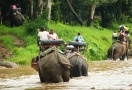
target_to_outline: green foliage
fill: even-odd
[[[87,44],[88,42],[88,44],[87,52],[85,52],[85,56],[88,60],[92,61],[90,60],[99,60],[106,59],[108,47],[110,47],[112,41],[111,38],[112,30],[109,30],[105,29],[101,30],[101,31],[92,27],[88,28],[90,27],[83,27],[75,26],[73,27],[61,24],[62,23],[55,24],[52,22],[53,23],[49,25],[49,28],[54,28],[55,32],[57,33],[59,37],[63,39],[65,42],[72,41],[73,41],[74,36],[76,36],[78,32],[80,32],[84,39]]]
[[[128,19],[128,22],[132,23],[132,18],[130,16]]]
[[[15,62],[18,64],[23,65],[30,65],[30,62],[33,57],[37,56],[38,50],[39,50],[37,46],[35,44],[33,45],[28,45],[27,47],[23,48],[24,47],[18,48],[14,48],[13,54],[14,52],[14,57],[7,60],[9,60]]]
[[[101,20],[102,19],[97,19],[93,21],[93,27],[94,27],[99,30],[103,30],[103,27],[100,26]]]
[[[45,28],[48,28],[47,21],[47,12],[45,11],[41,14],[43,15],[37,16],[39,17],[34,20],[35,21],[25,23],[24,26],[27,33],[28,34],[32,35],[38,31],[36,30],[40,28],[40,26],[45,26]]]
[[[122,14],[119,19],[119,22],[122,23],[127,23],[128,21],[128,16],[127,16],[124,14]]]
[[[85,52],[84,55],[87,59],[88,61],[99,60],[105,60],[107,57],[107,51],[110,46],[112,42],[111,35],[113,32],[113,30],[103,28],[103,30],[100,30],[93,27],[84,27],[74,26],[74,27],[66,25],[59,23],[57,23],[57,24],[52,21],[51,20],[49,27],[47,28],[53,28],[57,34],[58,34],[59,38],[63,39],[65,42],[66,44],[69,41],[73,41],[74,36],[76,36],[79,31],[83,37],[85,41],[88,45],[88,47]],[[14,54],[13,58],[7,59],[8,60],[15,62],[18,64],[25,65],[30,65],[30,62],[32,58],[37,56],[39,52],[39,49],[37,45],[36,40],[37,35],[35,31],[34,34],[34,35],[27,34],[26,30],[22,27],[7,28],[7,27],[2,26],[0,27],[3,31],[3,33],[0,29],[0,33],[7,34],[12,33],[10,34],[15,34],[20,37],[25,41],[26,45],[26,47],[21,47],[19,48],[12,46],[12,51],[10,51]],[[126,25],[130,28],[132,28],[132,26],[129,24]],[[7,39],[8,42],[8,39],[7,38],[1,39],[1,41]],[[60,47],[61,50],[64,50],[64,47]],[[13,41],[9,42],[12,43],[15,41]],[[130,37],[132,34],[132,33],[130,33]],[[5,46],[8,45],[7,43]],[[10,39],[12,38],[10,37],[9,37]],[[20,32],[22,33],[17,33]],[[13,44],[9,44],[11,45]],[[119,28],[119,25],[118,26]]]
[[[15,47],[13,45],[13,39],[14,41],[13,37],[9,36],[2,36],[0,39],[0,40],[3,44],[8,50],[12,51],[14,49],[11,47]]]

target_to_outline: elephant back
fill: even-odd
[[[12,19],[14,23],[15,26],[18,26],[23,24],[25,20],[24,16],[19,12],[17,12],[17,14],[13,16],[13,19]]]
[[[72,52],[74,53],[68,53],[70,54],[66,56],[69,58],[70,62],[73,66],[71,72],[71,77],[75,77],[84,76],[88,76],[88,64],[85,57],[84,57],[80,54],[76,52]]]

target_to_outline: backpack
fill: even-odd
[[[81,37],[77,36],[76,40],[78,43],[81,39]]]

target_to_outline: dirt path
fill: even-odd
[[[5,58],[13,56],[12,55],[12,54],[9,50],[5,48],[1,41],[0,42],[0,60],[4,60]],[[24,41],[18,38],[18,37],[14,35],[10,35],[8,36],[12,36],[14,40],[14,46],[15,46],[19,47],[24,46]],[[4,37],[5,35],[1,35],[0,37]],[[7,36],[8,35],[6,35],[6,36]]]

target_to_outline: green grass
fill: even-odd
[[[5,36],[1,36],[0,40],[3,44],[8,50],[13,51],[13,48],[11,47],[15,47],[13,45],[14,40],[12,36],[4,35]]]
[[[70,26],[59,23],[55,24],[52,21],[48,27],[49,29],[53,28],[58,35],[60,39],[61,37],[65,42],[69,41],[73,41],[74,36],[77,35],[78,32],[80,32],[84,39],[88,44],[88,46],[87,50],[84,55],[87,59],[87,61],[100,60],[105,60],[107,55],[107,51],[110,46],[112,43],[111,34],[112,36],[113,30],[105,29],[106,28],[98,29],[97,29],[93,27],[88,27]],[[13,40],[12,41],[11,37],[10,37],[2,39],[0,37],[0,41],[6,40],[8,42],[5,42],[5,46],[11,48],[9,47],[13,47],[12,48],[11,52],[14,53],[14,57],[12,58],[6,59],[15,62],[18,64],[25,65],[30,65],[30,62],[32,58],[38,55],[38,51],[39,49],[37,45],[36,38],[37,40],[37,29],[36,32],[35,31],[34,35],[27,35],[26,31],[24,27],[19,27],[9,28],[4,26],[0,26],[0,35],[12,34],[16,35],[21,39],[25,41],[26,45],[26,47],[20,47],[20,48],[12,46]],[[131,25],[128,24],[128,26],[131,26]],[[11,45],[11,46],[7,46],[10,45]],[[10,40],[8,39],[10,38]]]

